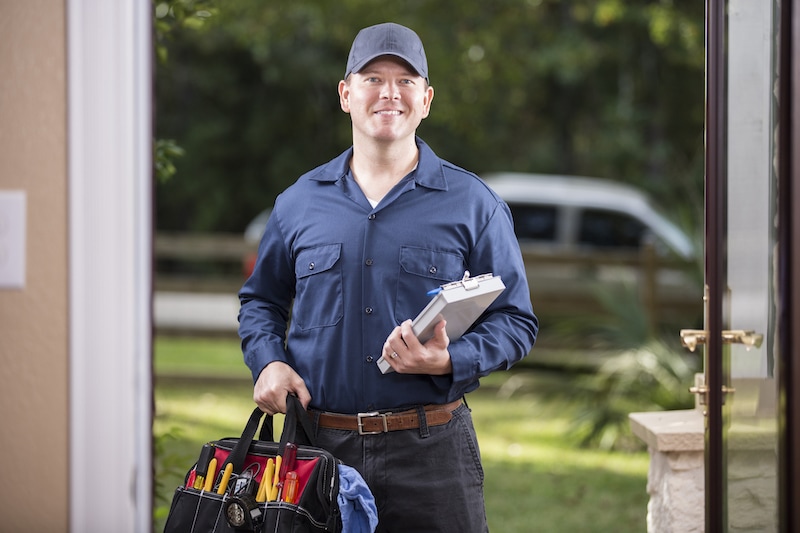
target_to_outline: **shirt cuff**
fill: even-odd
[[[450,354],[452,369],[452,384],[465,383],[471,382],[475,379],[477,372],[477,363],[470,347],[467,343],[451,343],[448,348]]]
[[[250,368],[254,383],[256,382],[260,374],[267,365],[273,362],[278,361],[288,363],[285,351],[281,348],[276,348],[267,341],[253,348],[243,355],[246,365]]]

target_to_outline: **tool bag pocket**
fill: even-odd
[[[273,440],[273,420],[257,408],[253,411],[241,436],[224,438],[204,445],[197,463],[187,472],[184,483],[176,489],[165,527],[165,533],[248,532],[292,533],[311,532],[339,532],[342,528],[337,499],[339,489],[338,460],[328,452],[315,446],[309,416],[295,396],[288,396],[287,411],[280,442]],[[262,417],[263,421],[258,440],[253,440]]]

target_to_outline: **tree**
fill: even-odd
[[[425,44],[436,94],[431,115],[423,124],[419,133],[441,156],[478,173],[499,170],[580,174],[610,178],[641,186],[671,205],[685,227],[698,228],[702,214],[703,108],[703,5],[689,0],[626,2],[619,0],[489,0],[477,3],[454,0],[416,0],[389,4],[372,0],[315,1],[311,0],[225,0],[200,31],[175,28],[167,45],[170,61],[157,70],[157,130],[160,136],[176,139],[186,150],[174,179],[157,187],[158,228],[206,231],[241,231],[252,216],[272,203],[276,195],[302,173],[340,153],[350,144],[349,119],[339,110],[336,90],[354,34],[362,27],[391,19],[416,29]]]

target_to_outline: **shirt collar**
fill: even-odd
[[[414,179],[417,185],[426,187],[431,189],[444,190],[448,189],[442,162],[425,142],[417,136],[416,141],[419,151],[419,161],[416,169],[413,173]],[[350,148],[328,163],[319,168],[317,172],[309,178],[313,180],[323,182],[336,182],[346,177],[349,171],[349,163],[354,149]]]

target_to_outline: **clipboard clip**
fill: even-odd
[[[458,287],[462,287],[466,290],[473,290],[479,287],[481,282],[492,278],[494,274],[490,273],[482,274],[475,277],[470,277],[470,272],[466,269],[461,280],[450,282],[441,286],[441,290],[446,290]]]

